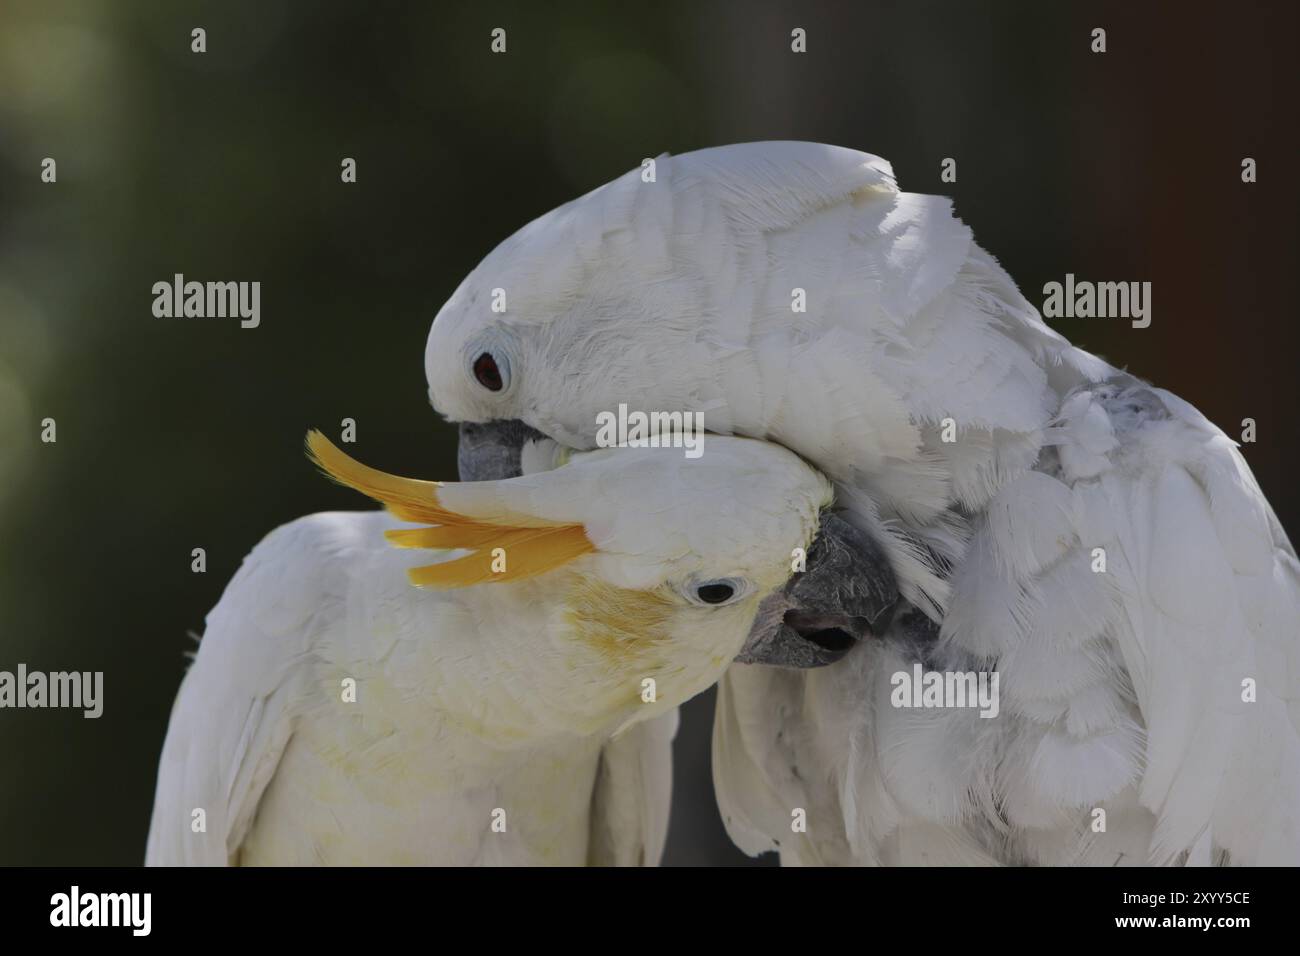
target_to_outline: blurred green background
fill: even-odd
[[[534,217],[658,154],[758,139],[809,139],[859,148],[890,158],[905,189],[954,195],[959,213],[1037,303],[1044,282],[1064,277],[1153,282],[1154,324],[1144,331],[1110,319],[1056,322],[1076,342],[1187,398],[1235,437],[1245,416],[1257,419],[1259,439],[1244,452],[1289,530],[1297,522],[1296,241],[1295,4],[1234,3],[1203,19],[1184,4],[694,2],[610,5],[5,0],[0,7],[0,669],[104,670],[105,716],[91,721],[72,711],[0,710],[0,864],[135,864],[142,859],[158,754],[189,642],[245,553],[271,528],[313,510],[359,507],[358,498],[318,478],[301,453],[304,430],[357,419],[359,457],[396,472],[454,477],[454,431],[428,408],[421,364],[430,319],[466,272],[500,240]],[[707,694],[686,707],[667,863],[745,863],[720,829],[707,767],[712,700]],[[237,321],[154,318],[151,285],[178,272],[199,280],[260,280],[262,327],[243,331]],[[1090,29],[1108,29],[1108,53],[1089,53]],[[1258,159],[1259,183],[1240,182],[1241,157]],[[341,158],[358,160],[358,184],[340,183]],[[508,53],[489,52],[489,31],[506,28]],[[942,158],[958,160],[958,183],[939,182]],[[57,419],[58,443],[40,443],[40,420]],[[208,52],[190,53],[190,30],[206,28]],[[807,30],[808,53],[790,53],[792,28]],[[57,159],[58,183],[40,182],[42,158]],[[207,574],[190,572],[192,548],[207,549]]]

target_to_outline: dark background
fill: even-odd
[[[1074,341],[1189,399],[1235,438],[1245,416],[1258,420],[1258,441],[1243,450],[1286,527],[1297,529],[1296,241],[1295,4],[1081,3],[621,3],[609,5],[5,0],[0,9],[0,669],[104,670],[105,716],[92,722],[75,711],[0,710],[0,864],[132,864],[142,859],[158,753],[190,640],[245,553],[274,526],[314,510],[359,507],[357,497],[320,479],[301,454],[305,429],[356,418],[361,459],[400,473],[453,478],[455,431],[428,408],[421,359],[430,319],[466,272],[500,240],[537,215],[659,154],[749,140],[802,138],[858,148],[890,158],[905,190],[954,195],[958,212],[1037,304],[1044,282],[1065,277],[1153,282],[1153,325],[1137,331],[1125,320],[1054,321]],[[743,863],[720,829],[708,772],[711,694],[686,706],[667,863]],[[262,327],[244,331],[235,319],[155,319],[151,285],[178,272],[199,280],[261,280]],[[1108,29],[1108,53],[1089,52],[1091,28]],[[358,184],[340,183],[342,157],[358,160]],[[1259,183],[1240,182],[1242,157],[1259,161]],[[40,443],[40,420],[57,419],[58,444]],[[489,32],[507,29],[508,53],[489,53]],[[192,27],[207,29],[208,53],[190,53]],[[790,30],[807,29],[808,53],[790,53]],[[942,158],[957,159],[958,183],[939,182]],[[40,182],[40,161],[57,159],[58,184]],[[190,572],[193,547],[207,549],[207,574]]]

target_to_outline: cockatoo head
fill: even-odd
[[[534,630],[546,629],[556,653],[589,669],[605,669],[620,697],[646,677],[655,677],[664,706],[672,706],[710,686],[744,649],[802,640],[797,632],[825,634],[820,646],[808,643],[806,652],[832,660],[891,613],[898,594],[872,570],[880,560],[870,541],[831,512],[832,487],[819,473],[781,446],[744,438],[714,437],[704,455],[691,459],[675,448],[614,448],[569,454],[551,443],[559,467],[500,481],[433,483],[395,477],[356,463],[317,432],[308,437],[312,455],[332,477],[384,503],[395,516],[423,526],[387,532],[396,546],[454,550],[444,560],[410,570],[413,584],[439,588],[481,587],[487,600],[498,587],[520,588]]]
[[[787,338],[798,324],[787,287],[815,279],[780,274],[770,238],[817,210],[839,203],[877,206],[883,219],[897,194],[887,162],[857,151],[806,143],[770,143],[710,150],[657,160],[652,179],[643,166],[541,217],[498,245],[453,293],[432,324],[425,359],[431,402],[449,419],[461,423],[460,475],[468,481],[508,477],[521,471],[521,451],[543,436],[574,449],[596,447],[602,420],[622,406],[643,413],[692,414],[707,432],[774,439],[814,461],[829,458],[818,444],[801,448],[797,428],[783,434],[770,428],[771,398],[779,390],[824,391],[817,369],[793,370],[785,359],[790,343],[773,337],[767,351],[754,347],[766,329]],[[830,649],[808,642],[770,643],[757,631],[741,659],[794,666],[825,664]],[[891,398],[874,409],[902,421],[888,436],[898,454],[912,453],[919,438]],[[895,589],[889,560],[880,550],[878,565],[867,578],[881,591]],[[799,238],[814,263],[817,236]],[[771,367],[760,367],[763,354],[776,356]],[[870,377],[870,369],[857,368],[857,378]],[[896,293],[882,287],[882,300]]]
[[[750,434],[743,425],[760,410],[746,408],[745,380],[720,376],[765,321],[784,331],[792,324],[790,286],[814,286],[817,274],[773,274],[768,235],[835,201],[877,202],[883,217],[896,190],[886,161],[853,150],[808,143],[766,143],[706,150],[657,160],[652,182],[643,166],[536,219],[502,242],[471,272],[437,314],[426,345],[425,362],[431,402],[452,421],[474,423],[516,418],[573,449],[594,447],[598,414],[625,404],[631,409],[704,412],[714,432]],[[771,307],[757,300],[771,286],[782,290]]]

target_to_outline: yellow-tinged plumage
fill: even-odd
[[[599,652],[603,659],[620,664],[651,660],[656,643],[669,643],[669,628],[675,604],[664,588],[645,590],[621,588],[592,577],[574,574],[564,581],[566,620],[574,636]]]
[[[428,523],[434,527],[390,530],[385,537],[396,546],[471,551],[470,555],[455,560],[409,569],[408,577],[417,587],[456,588],[485,583],[515,581],[543,574],[595,550],[581,525],[560,523],[524,514],[470,516],[445,508],[438,499],[438,491],[445,483],[404,478],[379,471],[351,458],[317,430],[308,432],[307,443],[311,459],[335,480],[384,504],[388,511],[403,520]]]
[[[412,569],[407,574],[414,585],[445,588],[464,587],[482,583],[515,581],[543,574],[595,550],[581,526],[570,525],[546,529],[523,529],[528,536],[512,537],[519,531],[503,534],[501,540],[480,546],[469,556],[451,561]]]
[[[409,548],[436,549],[474,548],[482,547],[501,540],[510,533],[496,526],[486,526],[478,528],[463,526],[392,529],[385,533],[385,538],[396,547]]]

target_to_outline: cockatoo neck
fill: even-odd
[[[563,571],[509,584],[487,584],[448,593],[460,613],[476,623],[477,645],[472,654],[436,660],[440,676],[433,690],[436,707],[468,731],[498,746],[532,746],[543,740],[612,735],[627,725],[661,714],[712,685],[739,650],[747,630],[742,610],[735,627],[721,627],[699,646],[673,639],[679,606],[661,592],[620,589],[578,572]]]

